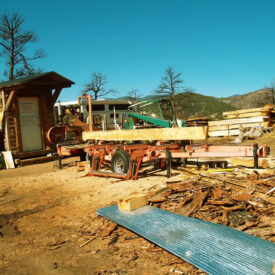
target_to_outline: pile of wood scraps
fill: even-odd
[[[182,180],[168,181],[166,187],[150,193],[149,200],[154,206],[172,212],[228,226],[271,241],[275,241],[275,223],[273,218],[275,201],[274,191],[275,183],[275,174],[260,174],[254,173],[250,175],[243,173],[231,173],[214,175],[206,172],[202,172],[196,175],[185,175]]]
[[[166,182],[166,186],[155,185],[147,189],[147,196],[140,194],[136,196],[137,202],[145,201],[141,205],[147,204],[147,197],[148,195],[150,205],[165,210],[189,217],[192,217],[206,221],[227,226],[270,241],[275,242],[275,231],[274,212],[275,198],[274,194],[275,188],[275,174],[273,169],[266,169],[264,173],[260,174],[255,170],[251,173],[245,169],[234,172],[219,174],[215,174],[205,171],[194,174],[193,170],[187,169],[181,169],[181,173],[170,179]],[[118,260],[126,265],[135,265],[135,262],[149,260],[159,263],[160,269],[164,272],[174,272],[178,271],[179,274],[206,274],[193,265],[171,254],[155,244],[145,239],[131,231],[104,218],[98,216],[92,219],[88,218],[81,228],[78,233],[81,238],[78,246],[83,247],[93,242],[94,243],[85,250],[92,254],[98,253],[102,256],[111,249],[113,253],[117,253]],[[146,206],[139,211],[146,211]],[[124,202],[129,202],[129,197]],[[110,204],[116,204],[116,201]],[[132,198],[130,202],[134,202]]]
[[[242,129],[250,129],[254,127],[261,127],[264,131],[270,128],[275,122],[275,105],[270,105],[266,107],[249,109],[239,110],[228,112],[224,112],[223,115],[225,118],[225,120],[213,121],[208,121],[208,137],[221,137],[236,136],[240,135]]]

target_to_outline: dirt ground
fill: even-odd
[[[158,259],[157,251],[150,256],[143,251],[150,243],[141,238],[127,240],[119,245],[108,245],[112,237],[98,238],[80,249],[80,245],[87,241],[83,232],[95,227],[97,222],[102,222],[102,218],[98,218],[96,214],[97,209],[111,204],[131,194],[146,192],[153,186],[161,187],[166,181],[165,173],[157,173],[149,177],[144,177],[137,180],[122,181],[109,178],[83,177],[87,172],[77,172],[76,166],[70,167],[66,166],[62,171],[54,168],[55,162],[32,165],[10,170],[0,170],[0,274],[7,274],[137,274],[164,274],[170,270],[172,266],[160,266],[154,258]],[[74,159],[66,159],[69,165]],[[135,235],[129,231],[129,235]]]
[[[178,258],[163,250],[156,247],[149,242],[129,231],[120,227],[115,235],[96,238],[84,246],[80,248],[92,235],[96,228],[104,222],[102,218],[96,216],[96,209],[116,203],[120,198],[139,193],[146,193],[153,188],[162,188],[166,182],[165,172],[158,172],[146,177],[141,177],[137,180],[122,181],[110,178],[84,177],[87,172],[77,172],[77,168],[71,165],[76,159],[65,159],[66,166],[61,170],[57,169],[54,162],[32,165],[9,170],[0,170],[0,274],[143,274],[201,274],[187,263],[178,260]],[[273,145],[272,152],[274,156],[274,137],[268,137],[267,142]],[[117,243],[116,238],[125,238]]]

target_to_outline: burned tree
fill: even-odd
[[[107,83],[106,80],[106,76],[101,74],[102,73],[96,73],[96,72],[91,75],[91,81],[92,82],[85,84],[85,88],[83,91],[83,93],[92,92],[94,97],[94,100],[96,100],[100,97],[102,97],[109,94],[113,94],[117,92],[113,89],[106,89],[105,87]]]
[[[128,93],[128,99],[130,100],[137,101],[137,100],[139,96],[139,90],[135,89],[131,89]]]
[[[42,70],[35,70],[34,66],[31,65],[30,62],[31,61],[44,57],[45,55],[43,50],[36,50],[32,56],[28,57],[24,54],[26,47],[29,43],[33,43],[38,41],[37,35],[32,31],[28,30],[26,31],[22,29],[22,25],[24,20],[18,13],[14,13],[11,17],[6,14],[2,15],[0,21],[0,45],[1,49],[0,54],[1,57],[5,58],[8,69],[3,74],[10,80],[23,76],[32,75],[41,71]]]
[[[175,99],[175,94],[179,92],[181,88],[180,85],[183,81],[181,78],[181,73],[176,73],[170,65],[166,70],[165,75],[162,79],[161,83],[157,89],[156,92],[158,94],[171,96],[172,105],[175,116],[176,116]]]
[[[275,104],[275,82],[272,82],[271,85],[270,89],[269,87],[271,102],[273,104]]]

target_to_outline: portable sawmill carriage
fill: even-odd
[[[128,120],[124,122],[125,129],[132,129],[143,128],[150,127],[148,128],[157,127],[166,128],[177,127],[181,127],[185,126],[185,122],[176,118],[170,98],[162,98],[160,99],[154,99],[135,103],[130,106],[129,105]]]
[[[162,169],[167,168],[167,176],[170,176],[172,162],[183,165],[186,165],[187,159],[216,158],[218,163],[218,158],[241,157],[247,157],[254,158],[254,162],[256,169],[258,166],[258,158],[265,157],[269,154],[269,148],[265,146],[251,145],[244,145],[240,146],[234,145],[226,145],[190,144],[189,140],[203,140],[207,138],[207,127],[175,127],[178,122],[173,116],[158,118],[147,113],[135,113],[132,109],[128,117],[144,121],[146,125],[151,125],[162,128],[153,128],[108,131],[98,131],[93,125],[93,120],[89,120],[89,125],[80,123],[78,126],[53,127],[48,133],[49,142],[56,143],[60,169],[62,166],[62,158],[68,156],[80,156],[81,160],[90,159],[90,170],[88,175],[93,176],[97,176],[114,177],[124,179],[136,179],[142,165],[153,164],[157,167]],[[75,139],[71,144],[69,140],[64,141],[65,131],[70,131],[74,132]],[[109,163],[111,167],[111,172],[101,170],[105,163]],[[85,96],[89,102],[89,114],[92,118],[91,96]],[[152,113],[156,114],[155,110],[151,107]],[[146,103],[142,103],[142,107],[146,107]],[[127,124],[134,126],[134,123]]]

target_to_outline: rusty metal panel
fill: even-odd
[[[245,275],[250,274],[272,274],[272,268],[275,261],[275,244],[270,242],[231,228],[193,218],[187,217],[152,207],[146,206],[130,212],[119,212],[117,205],[107,207],[98,209],[97,213],[102,216],[114,222],[131,230],[195,266],[209,274],[221,275],[228,274],[241,274]]]

